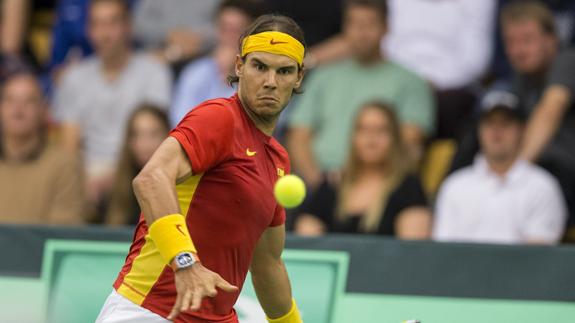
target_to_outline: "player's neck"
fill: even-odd
[[[268,136],[272,136],[276,126],[279,116],[269,117],[271,118],[263,117],[255,113],[248,107],[244,105],[244,109],[257,128],[262,132]]]
[[[39,135],[35,134],[24,136],[13,136],[4,138],[2,144],[2,153],[5,160],[14,162],[23,161],[28,159],[37,153],[41,147],[42,141]]]

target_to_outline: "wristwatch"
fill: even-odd
[[[175,256],[172,262],[172,268],[176,271],[183,269],[188,268],[192,266],[196,263],[200,261],[199,260],[193,253],[189,252],[181,252]]]

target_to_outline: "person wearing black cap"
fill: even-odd
[[[507,84],[518,97],[520,109],[525,113],[526,118],[524,136],[519,154],[522,159],[539,165],[555,176],[561,186],[568,209],[569,215],[563,241],[574,242],[575,238],[575,75],[575,48],[561,48],[559,41],[559,35],[554,16],[545,3],[539,0],[513,0],[503,7],[500,17],[501,32],[506,54],[513,69],[513,76],[511,82]],[[457,151],[451,165],[451,170],[469,165],[472,161],[478,145],[474,129],[470,128],[458,145]]]
[[[478,132],[480,151],[472,165],[461,169],[449,176],[442,185],[437,199],[433,239],[443,241],[460,241],[490,243],[521,244],[527,243],[552,244],[559,242],[563,232],[567,213],[564,198],[556,179],[540,167],[519,158],[525,123],[525,117],[518,108],[518,98],[509,92],[495,91],[486,96],[482,103]]]

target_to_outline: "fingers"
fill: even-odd
[[[184,311],[190,307],[190,302],[192,298],[193,293],[189,290],[187,290],[184,295],[180,308],[180,311]]]
[[[192,311],[196,311],[200,309],[201,304],[203,296],[202,293],[194,293],[192,296],[192,305],[190,306],[190,310]]]
[[[218,293],[215,287],[208,289],[205,295],[212,298],[216,296],[217,296]]]
[[[178,315],[180,311],[181,306],[183,299],[183,297],[181,293],[178,293],[176,301],[170,313],[167,318],[168,320],[172,320],[176,318]]]
[[[232,285],[222,278],[221,278],[217,281],[216,286],[219,288],[227,292],[234,292],[238,291],[238,287],[233,285]]]

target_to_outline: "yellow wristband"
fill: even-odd
[[[303,323],[302,319],[301,319],[299,311],[296,304],[295,299],[292,299],[292,306],[289,312],[281,317],[273,319],[266,317],[269,323]]]
[[[183,215],[179,214],[171,214],[155,220],[149,228],[149,233],[157,248],[167,264],[171,263],[172,259],[181,252],[187,251],[196,253],[196,249],[192,241]]]

